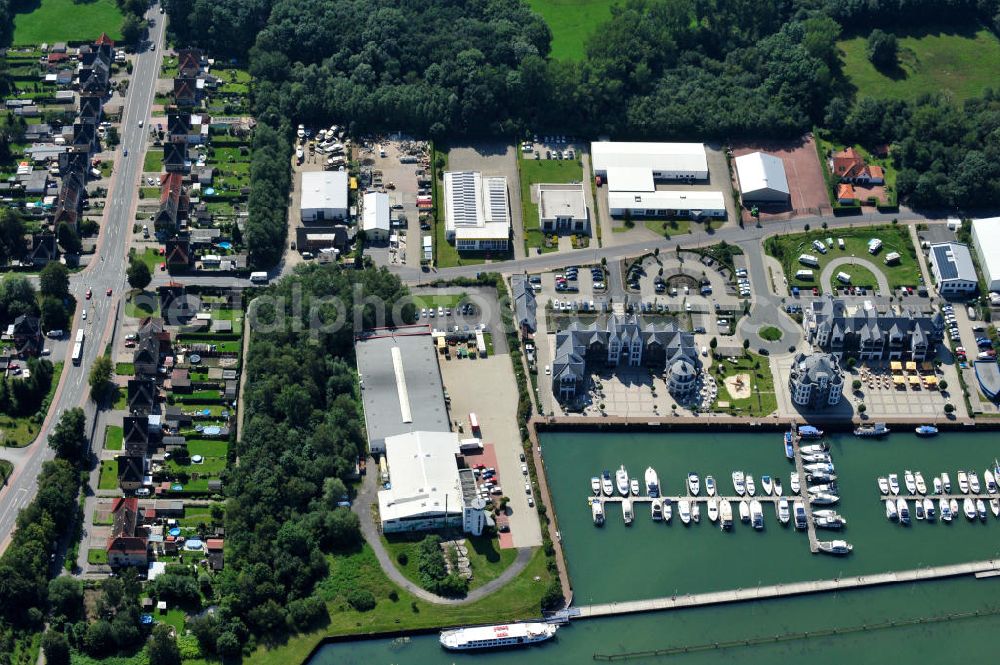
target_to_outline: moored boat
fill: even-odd
[[[941,473],[941,480],[944,492],[945,493],[951,493],[952,487],[950,476],[947,472]]]
[[[899,495],[899,488],[898,476],[895,472],[888,475],[888,480],[890,491],[893,495]]]
[[[815,444],[800,445],[799,449],[801,453],[805,454],[824,453],[830,449],[826,443],[813,443]]]
[[[906,489],[909,494],[915,494],[917,489],[913,473],[907,468],[904,472],[904,481]]]
[[[957,475],[958,479],[958,483],[961,493],[966,494],[969,492],[970,486],[968,477],[967,473],[963,470],[959,470]]]
[[[891,431],[886,425],[885,423],[875,423],[874,425],[868,426],[860,426],[854,430],[854,436],[861,438],[880,438],[888,435]]]
[[[714,497],[707,502],[707,512],[709,520],[714,523],[718,520],[719,514],[719,509],[718,502]]]
[[[808,487],[808,493],[812,495],[822,494],[824,493],[837,494],[838,490],[836,484],[821,484]]]
[[[640,485],[637,479],[634,478],[630,480],[630,492],[632,496],[637,496],[640,491]]]
[[[832,541],[819,541],[818,544],[819,551],[825,553],[835,555],[847,555],[852,551],[853,547],[852,545],[843,540],[834,540]]]
[[[523,646],[543,642],[555,636],[559,625],[540,622],[527,622],[523,623],[501,624],[489,626],[470,627],[440,631],[439,642],[446,650],[479,650]]]
[[[700,481],[698,476],[695,472],[690,472],[687,477],[687,485],[689,493],[693,496],[697,496],[700,492]]]
[[[701,514],[700,502],[693,501],[690,508],[691,518],[692,522],[699,523]]]
[[[614,486],[612,482],[611,477],[610,471],[606,470],[602,472],[601,480],[601,484],[603,493],[607,496],[611,496],[614,491]]]
[[[978,475],[976,471],[968,471],[968,479],[970,491],[973,494],[981,494],[981,487]]]
[[[924,509],[922,500],[918,498],[915,502],[914,511],[915,518],[920,521],[924,521]]]
[[[620,494],[626,498],[629,494],[629,481],[628,474],[623,464],[619,468],[616,472],[615,477],[617,489]]]
[[[954,518],[960,515],[959,509],[960,510],[959,504],[957,498],[952,498],[949,502],[950,511]]]
[[[934,494],[941,494],[943,490],[943,484],[939,476],[935,476],[932,480]]]
[[[746,489],[747,495],[752,497],[756,495],[756,487],[753,476],[750,474],[746,474]]]
[[[754,529],[760,530],[764,528],[764,517],[761,502],[754,498],[750,503],[751,520]]]
[[[930,425],[922,425],[915,428],[915,432],[918,436],[922,436],[927,437],[936,435],[939,431],[937,427]]]
[[[800,437],[804,439],[817,439],[822,438],[824,432],[816,427],[809,425],[804,425],[797,428],[797,432]]]
[[[977,515],[976,507],[974,502],[971,498],[967,497],[963,499],[962,509],[965,517],[971,521],[975,519]]]
[[[846,522],[842,518],[830,516],[814,516],[814,523],[817,528],[832,530],[839,530],[843,528]]]
[[[602,503],[601,501],[596,499],[591,501],[592,513],[592,518],[595,526],[602,526],[605,522],[605,515]]]
[[[631,499],[625,498],[621,501],[623,517],[626,525],[631,525],[634,519],[633,507]]]
[[[650,466],[645,470],[644,478],[646,487],[647,495],[654,498],[660,496],[660,492],[658,476],[654,468]]]
[[[739,502],[738,508],[741,521],[745,523],[749,522],[751,517],[749,502],[745,499]]]
[[[994,472],[987,468],[984,472],[984,481],[986,492],[989,494],[997,494],[998,489]]]
[[[705,479],[705,485],[706,493],[710,496],[715,496],[717,490],[715,481],[713,475],[707,475]]]
[[[794,445],[793,447],[794,436],[792,432],[786,432],[784,435],[784,447],[786,458],[790,460],[794,459]]]
[[[685,499],[678,500],[678,515],[683,524],[687,525],[691,522],[690,502]]]
[[[879,490],[882,495],[887,495],[889,492],[889,486],[888,481],[886,477],[878,477],[877,481],[878,483]]]
[[[975,507],[978,515],[981,520],[985,521],[987,517],[987,512],[985,502],[981,498],[977,498],[975,502]]]
[[[994,516],[995,517],[1000,517],[1000,499],[995,497],[989,500],[990,509]]]
[[[803,530],[807,528],[807,514],[803,502],[800,500],[796,500],[793,505],[793,512],[795,528],[798,530]]]
[[[761,484],[764,494],[770,496],[773,491],[773,483],[771,477],[768,475],[763,475],[761,479]]]
[[[732,472],[732,479],[734,490],[738,496],[744,496],[746,488],[745,485],[745,474],[741,471],[737,470]]]
[[[923,505],[925,514],[927,520],[932,521],[936,519],[936,512],[933,500],[925,497],[923,500]]]
[[[837,475],[833,473],[818,471],[815,472],[807,473],[806,478],[807,482],[813,483],[831,482],[837,480]]]
[[[672,503],[670,498],[666,497],[662,499],[663,514],[663,518],[664,522],[670,522],[672,518],[673,512]]]
[[[825,463],[831,463],[832,459],[828,452],[821,452],[823,453],[802,454],[802,460],[804,464]]]
[[[914,474],[914,479],[916,487],[917,493],[924,495],[928,494],[927,493],[927,486],[924,477],[920,471],[916,471]]]
[[[798,472],[794,472],[790,474],[790,481],[789,485],[792,493],[798,495],[801,491],[801,486]]]
[[[887,519],[894,521],[898,519],[898,513],[894,499],[885,499],[885,510]]]
[[[662,501],[658,498],[654,498],[651,502],[651,517],[653,521],[663,521],[663,512]]]
[[[941,498],[938,503],[942,521],[947,522],[951,522],[953,517],[953,513],[951,509],[949,499]]]
[[[835,469],[833,464],[828,462],[821,462],[819,463],[812,463],[803,465],[804,470],[811,473],[834,473]]]
[[[816,505],[831,505],[839,502],[839,497],[836,495],[828,493],[823,493],[810,496],[810,503]]]
[[[910,523],[910,517],[908,503],[905,498],[896,498],[898,516],[900,524],[907,525]]]
[[[593,495],[599,495],[601,492],[601,481],[600,477],[591,477],[591,487]]]
[[[723,530],[727,530],[731,528],[733,524],[733,512],[731,503],[727,499],[722,499],[719,504],[720,510],[720,528]]]
[[[773,477],[773,491],[774,495],[779,497],[783,495],[783,489],[780,477]]]
[[[789,523],[791,514],[789,501],[786,497],[781,497],[776,505],[777,518],[782,525],[786,525]]]

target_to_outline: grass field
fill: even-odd
[[[105,441],[104,448],[107,450],[122,450],[123,446],[123,428],[119,426],[110,425],[106,428],[105,437]]]
[[[10,476],[13,471],[13,464],[6,460],[0,458],[0,484],[5,483],[7,478]]]
[[[0,414],[0,443],[5,446],[12,447],[24,447],[35,441],[40,429],[40,423],[36,423],[32,420],[35,414],[29,416],[11,417]],[[63,369],[64,362],[55,362],[52,379],[45,404],[50,404],[55,391],[58,386]]]
[[[859,96],[867,96],[911,100],[922,94],[949,91],[958,101],[980,95],[986,87],[995,87],[1000,63],[1000,40],[985,29],[975,31],[951,31],[946,28],[938,32],[922,34],[896,32],[899,42],[899,67],[893,72],[884,73],[877,70],[866,57],[866,35],[839,42],[845,74],[857,89]]]
[[[113,460],[102,460],[99,480],[98,489],[103,490],[113,490],[118,487],[117,474],[117,462]]]
[[[717,359],[712,368],[719,384],[719,400],[729,402],[729,411],[738,415],[765,416],[778,409],[772,374],[766,357],[749,352],[735,359],[737,363]],[[733,399],[724,385],[724,378],[739,374],[750,374],[752,389],[751,397],[743,399]],[[722,374],[718,374],[717,368],[722,368]]]
[[[834,289],[844,286],[856,286],[877,289],[878,282],[876,276],[868,269],[860,265],[842,265],[837,272],[844,272],[851,276],[851,280],[849,285],[845,285],[836,279],[836,274],[831,275],[830,284]]]
[[[59,42],[92,42],[105,31],[112,40],[120,41],[123,17],[114,0],[94,0],[90,2],[75,2],[71,0],[37,0],[28,4],[32,9],[24,13],[20,12],[14,16],[14,46]]]
[[[455,308],[462,299],[466,297],[465,294],[454,294],[450,295],[413,295],[414,306],[418,309],[427,308],[436,309],[437,307],[450,308]]]
[[[95,549],[88,549],[88,563],[95,565],[107,564],[108,562],[107,552],[103,549]]]
[[[519,168],[523,223],[526,247],[530,253],[533,248],[541,248],[542,252],[557,251],[558,244],[545,248],[545,237],[539,226],[538,207],[532,200],[532,186],[541,183],[568,183],[583,181],[582,163],[577,160],[553,160],[525,158],[519,160]]]
[[[613,0],[529,0],[528,3],[533,11],[541,15],[549,26],[553,36],[552,40],[551,55],[555,59],[578,61],[584,59],[586,40],[597,31],[600,24],[611,18],[610,7],[615,4]]]
[[[759,331],[760,338],[770,341],[776,341],[782,338],[782,331],[778,328],[774,326],[766,326]]]
[[[516,558],[516,549],[498,549],[496,541],[491,538],[458,536],[465,538],[469,554],[469,561],[474,574],[468,589],[474,589],[499,576]],[[399,570],[410,580],[420,586],[420,577],[418,569],[418,553],[422,536],[410,539],[395,535],[390,539],[382,538],[385,546]],[[401,565],[397,557],[399,553],[406,553],[407,565]],[[423,536],[427,534],[417,534]]]

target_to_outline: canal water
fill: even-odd
[[[860,574],[1000,557],[1000,520],[969,524],[962,516],[950,524],[916,522],[908,529],[886,521],[876,482],[877,475],[920,469],[929,483],[932,476],[947,470],[955,486],[959,467],[980,473],[1000,454],[1000,439],[989,433],[945,434],[929,440],[900,432],[882,441],[863,441],[848,437],[829,437],[843,499],[835,508],[849,520],[842,533],[819,531],[821,539],[845,538],[856,547],[847,559],[810,554],[806,534],[781,525],[765,505],[766,529],[760,533],[737,521],[732,532],[723,533],[702,514],[701,524],[684,527],[675,516],[670,525],[653,523],[641,507],[631,528],[624,526],[618,507],[609,505],[607,525],[595,529],[587,502],[591,476],[623,465],[640,480],[647,465],[655,467],[667,495],[683,494],[687,471],[713,475],[723,492],[732,493],[731,471],[738,468],[753,474],[759,486],[761,474],[780,475],[787,491],[792,464],[785,459],[780,434],[702,434],[545,434],[541,445],[577,605]],[[461,654],[443,652],[434,636],[331,644],[318,651],[309,665],[491,662],[524,665],[593,661],[594,654],[615,654],[800,633],[832,627],[847,629],[894,620],[981,611],[985,616],[724,649],[681,655],[641,657],[627,662],[725,663],[750,662],[833,664],[852,657],[862,663],[890,657],[894,661],[929,662],[932,658],[954,663],[959,657],[989,656],[996,652],[993,637],[1000,625],[1000,579],[960,579],[577,622],[560,630],[555,642],[516,652]]]

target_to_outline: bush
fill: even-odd
[[[362,612],[370,611],[376,607],[376,600],[373,594],[366,589],[360,589],[356,588],[349,591],[346,599],[349,605],[357,611]]]
[[[397,554],[396,559],[398,564],[405,567],[408,563],[409,559],[407,554],[403,550]]]

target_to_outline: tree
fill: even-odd
[[[225,631],[220,634],[216,640],[216,652],[224,659],[230,659],[239,656],[241,651],[241,646],[239,638],[232,631]]]
[[[41,642],[41,646],[44,652],[47,665],[69,665],[70,661],[70,648],[69,643],[65,635],[50,629],[43,634]]]
[[[82,251],[82,244],[75,229],[65,222],[61,222],[57,228],[57,240],[62,247],[64,252],[68,254],[80,254]]]
[[[24,223],[20,216],[4,208],[0,213],[0,265],[5,265],[12,260],[22,258],[27,252]]]
[[[955,406],[951,403],[946,403],[944,407],[944,412],[947,414],[952,414],[955,410]]]
[[[35,288],[26,277],[19,275],[13,275],[0,283],[0,320],[13,319],[23,314],[34,315],[38,313]]]
[[[342,501],[348,498],[347,488],[345,484],[340,478],[334,477],[330,477],[325,480],[323,486],[323,494],[324,500],[328,506],[332,509],[336,507],[338,502]]]
[[[859,413],[865,413],[867,409],[866,405],[862,403],[858,405],[857,409]]]
[[[709,343],[710,349],[714,351],[718,346],[718,342],[717,338],[713,336],[710,341]]]
[[[66,308],[60,299],[49,297],[42,299],[41,310],[41,320],[42,326],[45,331],[58,330],[65,330],[69,323],[69,315]]]
[[[948,386],[948,382],[945,380],[941,380],[938,385],[939,385],[940,390],[944,391],[947,390]]]
[[[852,383],[852,388],[855,392],[856,391],[860,390],[862,386],[862,382],[859,380],[855,379]]]
[[[107,655],[111,652],[114,642],[113,634],[111,625],[106,619],[101,619],[89,625],[83,639],[84,650],[90,655],[97,658]]]
[[[80,581],[70,576],[59,576],[50,581],[48,587],[48,598],[49,606],[52,617],[72,621],[76,619],[81,615],[83,607],[83,589]]]
[[[152,279],[152,274],[147,264],[141,260],[137,260],[133,258],[130,262],[127,271],[127,279],[130,286],[135,289],[141,290],[148,286]]]
[[[61,299],[67,296],[69,291],[69,272],[66,266],[56,261],[49,261],[41,271],[39,277],[39,285],[41,296]]]
[[[181,665],[180,651],[173,635],[173,630],[170,625],[161,623],[155,626],[147,643],[147,649],[150,665]]]
[[[89,376],[89,383],[91,390],[91,398],[96,402],[100,402],[110,395],[113,386],[112,379],[114,371],[114,367],[109,356],[103,355],[97,358],[91,368]]]
[[[88,445],[88,439],[85,431],[86,423],[86,417],[82,408],[75,407],[65,411],[48,439],[49,446],[55,450],[57,456],[75,464],[80,460]]]
[[[136,15],[131,13],[127,13],[123,21],[121,28],[122,37],[125,42],[132,45],[136,45],[139,41],[146,29],[146,24]]]
[[[868,58],[877,69],[886,70],[896,67],[898,63],[898,43],[895,35],[883,31],[879,29],[875,29],[868,37],[866,51]]]

